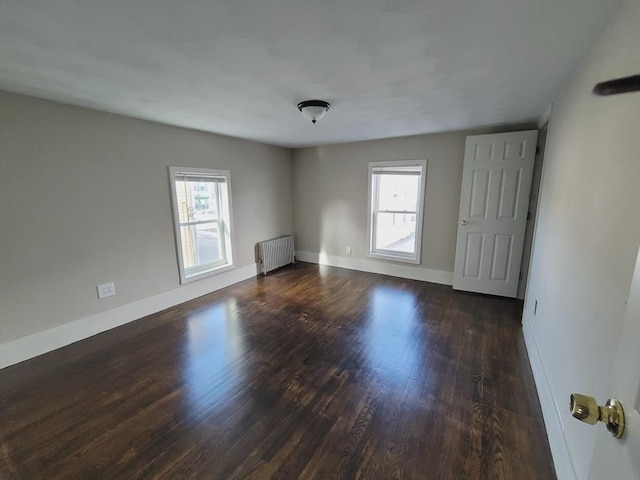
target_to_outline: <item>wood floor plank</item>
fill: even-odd
[[[513,300],[456,292],[447,286],[300,263],[265,276],[251,279],[42,356],[0,371],[0,478],[5,479],[298,479],[554,479],[555,475],[519,321],[522,303]]]

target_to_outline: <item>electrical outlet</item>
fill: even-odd
[[[352,248],[351,246],[347,246],[346,249],[346,253],[347,255],[351,255],[352,253]]]
[[[102,299],[106,297],[113,296],[116,294],[115,288],[115,284],[112,282],[104,284],[102,284],[97,286],[97,291],[99,300],[100,299]]]

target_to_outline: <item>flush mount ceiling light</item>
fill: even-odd
[[[314,124],[323,117],[330,107],[330,105],[328,102],[320,100],[309,100],[298,103],[298,108],[305,118],[309,120]]]

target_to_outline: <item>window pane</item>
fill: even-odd
[[[183,223],[197,221],[216,220],[219,218],[217,196],[217,182],[201,180],[196,181],[192,180],[176,180],[175,184],[176,188],[176,199],[178,208],[179,222]]]
[[[385,213],[381,212],[376,214],[376,218],[375,222],[376,228],[374,250],[386,250],[405,253],[415,253],[416,214],[405,214]]]
[[[218,222],[209,223],[180,227],[183,259],[185,269],[218,262],[224,258]]]
[[[407,211],[416,212],[418,203],[418,195],[420,183],[420,175],[383,174],[376,175],[378,200],[378,210]]]

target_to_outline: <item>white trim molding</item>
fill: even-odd
[[[551,118],[553,103],[550,103],[545,109],[545,110],[541,116],[538,121],[538,129],[540,130],[548,126],[549,123]]]
[[[558,404],[554,398],[547,374],[542,359],[531,323],[527,316],[526,310],[524,310],[522,321],[525,343],[540,403],[557,477],[560,480],[576,480],[577,476],[567,445]]]
[[[181,284],[185,284],[208,276],[217,275],[234,268],[233,257],[233,221],[230,170],[169,166],[170,191],[172,200],[172,209],[177,257]],[[214,222],[219,233],[219,247],[220,259],[204,263],[198,263],[192,266],[185,266],[183,238],[180,230],[184,227],[195,228],[199,226],[212,225]],[[205,184],[210,184],[209,188],[215,188],[215,208],[211,207],[217,213],[215,218],[204,220],[199,220],[189,215],[191,220],[180,217],[187,212],[180,213],[180,198],[177,182],[185,183],[190,181]],[[210,189],[204,192],[212,196]]]
[[[257,276],[257,264],[251,264],[247,266],[238,268],[179,287],[108,311],[102,312],[46,330],[0,345],[0,368],[4,368],[76,342],[168,308],[248,279]]]
[[[351,258],[320,253],[301,251],[296,251],[296,259],[301,261],[318,264],[360,271],[429,282],[446,285],[452,285],[453,281],[453,272],[443,271],[425,268],[417,266],[375,261],[374,260],[358,258]]]
[[[423,217],[427,168],[427,159],[418,159],[416,160],[402,160],[369,162],[368,167],[368,223],[367,228],[369,243],[367,256],[374,258],[386,259],[411,264],[420,264],[422,244],[422,228],[415,227],[423,225]],[[379,213],[394,214],[415,214],[414,252],[402,252],[378,247],[375,240],[378,236],[378,217]],[[419,176],[419,182],[417,202],[414,211],[381,209],[380,204],[380,180],[379,176],[384,174],[407,176]]]

